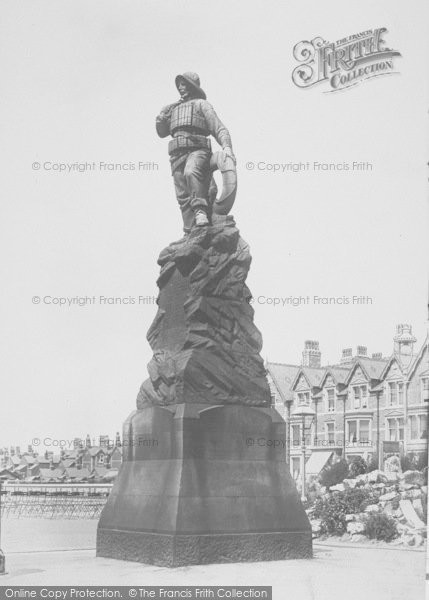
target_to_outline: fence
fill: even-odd
[[[61,485],[55,484],[6,484],[1,495],[1,517],[10,517],[19,518],[24,517],[58,519],[98,519],[112,487],[112,484],[65,484]]]

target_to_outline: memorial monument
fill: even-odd
[[[262,338],[254,323],[250,292],[245,283],[251,260],[248,244],[241,237],[230,213],[237,191],[236,165],[229,133],[208,102],[196,73],[186,73],[175,78],[180,100],[162,110],[155,123],[159,137],[171,136],[169,154],[176,195],[182,215],[185,235],[162,251],[157,262],[160,266],[158,310],[147,336],[154,355],[148,366],[149,377],[141,386],[137,399],[137,408],[124,423],[122,467],[100,518],[97,535],[97,555],[171,567],[194,564],[307,558],[312,556],[311,528],[285,461],[285,422],[270,404],[270,392],[261,355]],[[218,168],[222,175],[222,190],[219,196],[212,174]],[[222,150],[212,154],[210,136],[214,136]]]

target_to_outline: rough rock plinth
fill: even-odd
[[[240,237],[231,216],[213,217],[212,226],[193,229],[189,235],[165,249],[160,256],[158,312],[147,336],[154,354],[148,368],[150,377],[142,385],[137,398],[137,408],[124,424],[123,464],[100,519],[97,535],[97,555],[171,567],[192,564],[307,558],[312,555],[311,528],[285,461],[286,428],[283,419],[270,405],[270,393],[260,352],[263,339],[254,324],[250,293],[245,283],[251,260],[248,246]]]
[[[157,260],[160,265],[158,311],[147,337],[155,355],[148,366],[150,378],[141,387],[137,401],[137,408],[154,405],[164,406],[177,403],[242,404],[257,406],[270,406],[270,392],[261,355],[262,338],[253,321],[254,312],[250,303],[251,294],[245,283],[251,261],[248,245],[242,240],[231,216],[217,217],[213,226],[193,229],[189,235],[166,248]]]

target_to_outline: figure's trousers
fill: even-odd
[[[189,153],[185,162],[182,163],[173,173],[176,195],[182,214],[185,232],[190,231],[194,220],[194,215],[197,210],[201,209],[207,212],[208,208],[208,197],[210,182],[212,177],[210,167],[210,160],[211,154],[209,150],[205,149],[199,149]]]

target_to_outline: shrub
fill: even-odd
[[[415,470],[415,462],[414,457],[411,453],[401,457],[400,460],[401,464],[401,468],[403,472],[410,470]]]
[[[365,474],[367,471],[367,465],[365,461],[362,457],[358,456],[351,461],[349,465],[349,477],[354,478],[361,474]]]
[[[342,459],[324,470],[321,475],[320,480],[321,485],[328,487],[339,484],[348,476],[349,468],[347,461]]]
[[[388,542],[394,539],[398,534],[396,524],[394,519],[383,513],[374,513],[369,516],[365,525],[365,535],[369,538]]]
[[[377,503],[378,499],[378,495],[375,491],[356,487],[353,489],[348,489],[343,492],[337,492],[316,500],[312,512],[313,518],[321,520],[321,533],[332,535],[341,535],[346,532],[347,527],[346,518],[346,514],[353,514],[363,512],[368,505]]]
[[[410,470],[414,470],[423,471],[424,474],[427,474],[428,462],[428,456],[425,452],[423,453],[409,453],[406,455],[401,457],[401,467],[403,472]]]
[[[425,471],[425,469],[427,473],[428,465],[428,456],[427,452],[423,452],[418,455],[417,464],[417,469],[421,471]]]
[[[337,535],[341,535],[346,532],[346,522],[345,518],[346,512],[346,506],[341,492],[317,500],[314,506],[313,516],[321,521],[321,534]]]
[[[342,493],[345,505],[346,514],[353,514],[355,513],[364,512],[367,506],[378,503],[379,494],[373,490],[360,487],[357,487],[353,489],[348,489]]]
[[[367,467],[367,473],[369,473],[379,468],[377,457],[372,457],[368,460]]]

